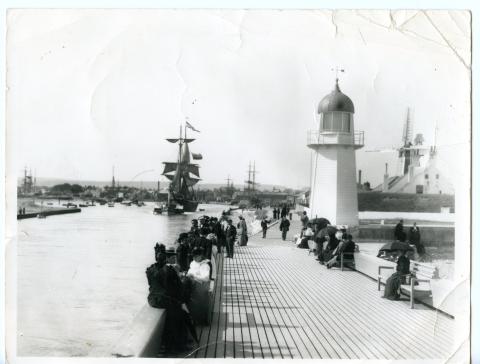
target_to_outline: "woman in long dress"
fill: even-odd
[[[248,239],[247,234],[247,227],[245,219],[244,220],[243,216],[239,216],[238,230],[239,240],[239,245],[242,246],[246,246],[247,244]]]
[[[406,251],[398,251],[399,257],[397,261],[396,271],[387,279],[385,287],[384,296],[382,297],[392,300],[398,300],[400,297],[400,288],[403,283],[404,285],[406,281],[406,277],[410,272],[410,262],[409,258],[405,255]]]

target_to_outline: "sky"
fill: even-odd
[[[162,161],[175,161],[177,149],[164,138],[178,136],[180,124],[187,120],[201,132],[188,131],[198,139],[189,148],[205,157],[200,163],[202,180],[209,183],[223,183],[229,175],[236,185],[244,185],[250,160],[256,163],[258,182],[299,188],[309,185],[311,151],[306,147],[307,131],[318,127],[315,114],[318,102],[334,88],[337,67],[346,71],[339,74],[341,88],[355,103],[355,129],[365,131],[365,147],[357,152],[357,168],[362,170],[363,180],[375,185],[382,181],[385,162],[395,171],[396,152],[371,152],[400,146],[407,107],[411,108],[415,134],[422,133],[428,146],[434,143],[436,126],[440,166],[450,174],[464,173],[470,138],[470,13],[460,11],[343,11],[299,10],[9,10],[7,37],[7,173],[20,175],[25,165],[35,171],[38,177],[110,181],[114,165],[116,180],[130,181],[136,178],[156,181],[162,170]]]

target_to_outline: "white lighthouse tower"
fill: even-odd
[[[364,131],[354,132],[354,105],[350,98],[341,92],[337,78],[334,90],[322,99],[318,107],[318,117],[319,125],[318,130],[308,131],[308,147],[313,150],[311,172],[311,187],[309,209],[310,218],[321,217],[327,218],[332,224],[339,225],[358,226],[358,203],[356,179],[356,171],[355,150],[364,147]]]

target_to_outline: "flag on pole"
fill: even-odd
[[[186,127],[187,127],[193,130],[193,131],[200,132],[200,131],[195,128],[187,121],[186,122]]]

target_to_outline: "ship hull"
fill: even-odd
[[[181,198],[172,198],[166,210],[169,216],[170,215],[174,215],[181,214],[185,212],[196,212],[197,210],[198,205],[198,201],[193,200],[189,200]]]
[[[177,214],[185,212],[196,212],[197,210],[198,205],[198,201],[192,200],[178,199],[174,199],[175,203],[168,207],[169,214]],[[179,207],[181,206],[182,208]]]
[[[183,205],[183,208],[185,212],[195,212],[197,209],[199,203],[197,202],[199,201],[189,200],[183,200],[181,204]]]

